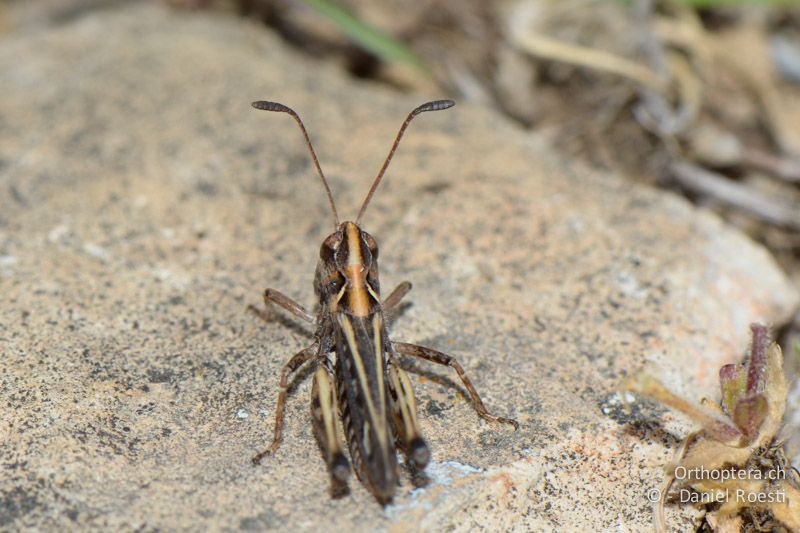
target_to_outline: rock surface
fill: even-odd
[[[320,243],[330,230],[330,213],[296,127],[288,116],[253,111],[249,101],[264,98],[288,103],[304,116],[344,218],[353,216],[406,113],[423,100],[346,79],[332,67],[297,55],[261,28],[237,20],[182,13],[139,3],[86,14],[56,26],[3,35],[0,45],[0,325],[0,464],[0,528],[205,529],[336,528],[356,530],[455,529],[652,530],[648,489],[660,487],[664,468],[690,424],[663,410],[622,410],[615,388],[626,375],[646,366],[687,397],[716,396],[716,369],[744,353],[751,320],[781,324],[798,305],[798,295],[762,248],[681,199],[574,166],[545,145],[486,110],[465,105],[416,119],[362,223],[380,245],[384,292],[406,278],[416,285],[393,327],[393,337],[456,354],[492,411],[519,419],[520,431],[489,425],[476,416],[451,371],[419,363],[424,375],[414,378],[422,425],[433,451],[429,485],[415,489],[405,477],[393,504],[382,508],[354,478],[349,496],[333,501],[309,421],[309,380],[298,380],[288,400],[285,440],[277,456],[254,468],[249,458],[270,440],[280,365],[312,340],[310,329],[275,310],[267,323],[245,311],[269,285],[311,306],[312,276]],[[667,519],[678,529],[687,529],[697,510],[671,507]]]

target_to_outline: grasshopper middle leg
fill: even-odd
[[[489,421],[509,424],[514,426],[516,431],[519,427],[518,421],[508,418],[500,417],[490,413],[485,406],[471,381],[461,366],[455,358],[442,352],[425,347],[407,343],[397,342],[393,342],[392,345],[395,351],[404,355],[411,356],[423,359],[439,364],[451,367],[455,370],[469,394],[474,407],[480,416]]]
[[[318,347],[315,343],[295,354],[281,369],[280,390],[277,401],[274,434],[273,440],[269,447],[252,458],[253,464],[258,464],[265,456],[274,454],[277,450],[282,439],[283,423],[285,411],[285,404],[288,387],[288,376],[309,360],[317,356]]]

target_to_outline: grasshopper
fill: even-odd
[[[362,205],[355,221],[340,222],[331,191],[302,120],[294,110],[279,103],[264,101],[252,102],[256,109],[289,114],[299,125],[314,165],[324,187],[334,219],[334,231],[322,243],[314,284],[319,310],[315,317],[301,305],[274,289],[265,289],[264,305],[276,304],[300,319],[316,324],[315,341],[292,357],[281,370],[273,439],[271,445],[252,459],[257,465],[265,456],[275,454],[282,440],[285,408],[289,376],[309,360],[316,364],[312,386],[312,415],[314,432],[330,475],[332,496],[346,493],[350,467],[342,448],[342,438],[336,418],[339,412],[354,470],[361,481],[382,505],[390,502],[399,483],[397,447],[405,453],[407,467],[413,472],[422,472],[432,455],[421,433],[416,411],[416,402],[409,377],[399,365],[398,354],[422,359],[453,368],[468,392],[476,412],[485,420],[519,426],[515,420],[494,415],[489,412],[460,364],[450,355],[418,345],[390,341],[383,312],[394,310],[412,287],[407,280],[396,287],[387,298],[381,300],[378,273],[378,249],[375,239],[358,225],[389,164],[409,123],[420,113],[447,109],[455,104],[449,100],[427,102],[413,110],[404,121],[385,160]]]

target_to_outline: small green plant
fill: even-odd
[[[675,395],[654,378],[643,373],[628,379],[622,388],[646,396],[684,413],[700,424],[701,428],[688,436],[679,450],[676,462],[667,469],[667,482],[657,509],[656,524],[659,530],[665,530],[664,506],[671,489],[679,489],[681,496],[679,501],[703,504],[707,510],[706,520],[710,524],[737,524],[743,531],[749,528],[761,531],[800,531],[800,479],[785,456],[782,443],[776,439],[783,421],[788,389],[784,373],[781,349],[775,342],[770,344],[766,325],[752,324],[753,339],[750,354],[742,363],[725,365],[720,370],[721,400],[719,404],[704,399],[698,406]]]

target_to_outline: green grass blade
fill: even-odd
[[[346,35],[360,46],[385,61],[410,64],[422,70],[426,70],[423,61],[400,41],[385,33],[378,30],[355,17],[340,7],[327,0],[301,0],[307,5],[328,19]]]

